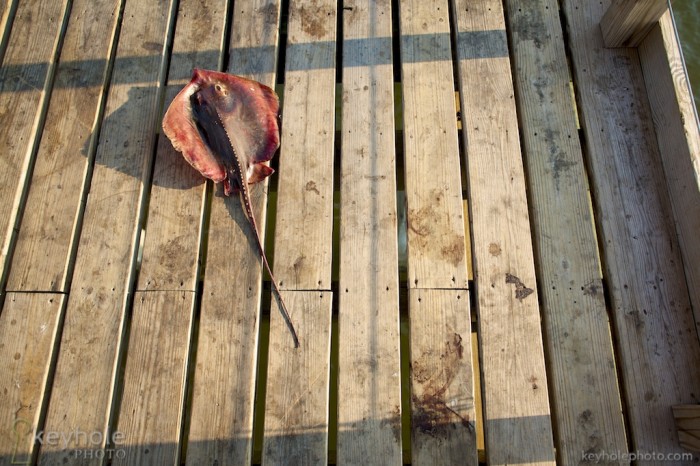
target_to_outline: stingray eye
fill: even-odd
[[[229,94],[228,93],[225,88],[221,85],[217,83],[215,86],[215,90],[220,94],[225,96]]]

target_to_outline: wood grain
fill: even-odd
[[[0,464],[29,464],[35,457],[38,447],[33,440],[39,429],[39,421],[46,403],[47,383],[59,319],[64,297],[59,294],[42,294],[8,293],[0,320],[0,391],[3,395],[0,410]]]
[[[330,341],[332,293],[320,291],[282,291],[299,336],[301,346],[295,349],[275,301],[271,310],[270,341],[265,410],[263,449],[263,465],[328,465],[328,418],[329,408],[328,399],[330,368]]]
[[[653,121],[637,51],[632,49],[605,49],[600,31],[596,27],[610,2],[583,4],[567,1],[563,3],[570,39],[570,47],[587,150],[588,164],[605,265],[604,274],[609,291],[614,333],[619,344],[618,349],[632,446],[650,451],[679,451],[670,405],[697,402],[700,391],[700,350],[674,224],[669,196],[653,125]]]
[[[600,22],[600,27],[606,47],[637,47],[656,24],[663,14],[668,11],[669,0],[613,0]]]
[[[295,290],[330,289],[332,251],[331,247],[333,210],[333,179],[335,100],[335,77],[336,3],[329,0],[290,1],[285,72],[285,85],[281,148],[280,152],[276,231],[285,233],[275,235],[275,273],[281,289]]]
[[[46,420],[46,429],[58,432],[68,432],[77,428],[85,432],[106,432],[111,418],[114,387],[119,363],[119,350],[122,342],[125,308],[133,281],[133,273],[143,212],[144,183],[148,181],[159,120],[159,103],[162,97],[163,56],[174,13],[170,0],[126,4],[108,99],[88,197],[64,326],[52,395]],[[40,460],[41,464],[60,463],[65,458],[69,459],[75,446],[69,443],[65,448],[43,448]]]
[[[128,350],[124,372],[123,392],[116,432],[125,440],[115,447],[124,452],[116,456],[112,464],[119,465],[148,464],[179,464],[179,442],[183,422],[184,396],[195,295],[187,291],[154,291],[150,292],[136,292],[129,334]]]
[[[570,80],[557,1],[535,0],[523,9],[520,2],[509,0],[507,4],[512,59],[530,200],[530,208],[545,329],[545,342],[548,352],[549,379],[553,404],[558,460],[565,464],[578,464],[583,452],[626,452],[627,448],[621,403],[599,260],[584,163],[569,87]]]
[[[52,2],[23,2],[17,8],[0,74],[0,145],[3,149],[3,155],[0,159],[0,199],[4,199],[0,206],[0,262],[2,266],[0,273],[0,287],[4,287],[10,267],[8,258],[14,245],[16,224],[25,200],[27,186],[42,123],[52,84],[51,80],[68,0]]]
[[[101,109],[104,105],[108,65],[118,22],[120,1],[97,2],[78,0],[73,2],[42,135],[26,203],[26,207],[19,232],[7,289],[19,291],[67,291],[70,278],[71,258],[75,252],[75,237],[80,220],[86,180],[90,171],[100,125]]]
[[[409,287],[414,288],[467,288],[466,252],[462,208],[462,197],[452,62],[448,5],[445,1],[432,2],[402,1],[399,9],[401,38],[401,73],[403,85],[403,108],[404,148],[409,260],[408,269]]]
[[[468,290],[437,290],[409,289],[411,338],[410,347],[412,427],[412,464],[421,465],[445,464],[478,465],[474,386],[472,367],[471,325]]]
[[[696,452],[700,452],[700,405],[677,405],[672,407],[680,444],[685,450]]]
[[[329,0],[302,1],[292,0],[289,7],[288,38],[286,50],[284,112],[280,158],[275,241],[275,272],[282,292],[302,345],[295,349],[289,332],[281,317],[276,298],[272,300],[262,462],[266,464],[328,464],[328,431],[331,311],[333,294],[330,290],[332,245],[335,73],[335,50],[337,3]]]
[[[200,316],[196,366],[193,384],[193,395],[187,455],[187,464],[250,464],[252,452],[252,432],[262,285],[261,259],[250,225],[236,196],[223,198],[221,186],[216,186],[211,208],[206,266]],[[280,11],[280,0],[237,0],[234,5],[231,29],[229,71],[274,86],[279,33]],[[251,187],[251,198],[262,241],[265,237],[268,178],[262,182]]]
[[[480,2],[464,0],[455,3],[459,88],[462,101],[464,139],[468,173],[472,228],[474,267],[481,352],[486,451],[489,464],[531,463],[554,464],[554,453],[537,288],[523,165],[503,9],[500,1]]]
[[[697,241],[697,233],[700,229],[700,129],[694,108],[694,104],[682,58],[680,45],[677,40],[672,17],[670,11],[661,18],[659,26],[655,26],[638,49],[657,138],[672,207],[697,330],[700,338],[700,252],[700,246]]]
[[[206,180],[175,150],[167,137],[160,137],[158,141],[143,250],[143,255],[137,290],[182,290],[195,291],[198,277],[201,228],[206,192]],[[218,70],[223,59],[223,54],[220,48],[224,38],[227,5],[225,1],[181,0],[178,6],[178,16],[168,77],[164,110],[169,106],[175,96],[189,81],[194,68]]]
[[[339,310],[338,439],[337,462],[344,464],[365,465],[369,458],[380,458],[383,465],[402,465],[400,360],[399,343],[399,299],[394,126],[394,106],[391,40],[392,11],[390,1],[359,0],[345,4],[343,12],[343,67],[341,171]]]

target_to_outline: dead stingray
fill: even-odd
[[[195,69],[191,80],[173,100],[163,119],[163,129],[176,150],[180,151],[188,162],[204,176],[216,182],[223,182],[225,195],[239,194],[244,211],[254,232],[264,265],[269,273],[280,304],[281,311],[292,334],[295,347],[299,346],[298,338],[264,251],[250,201],[249,184],[257,183],[274,172],[266,163],[272,158],[279,146],[279,100],[272,89],[260,83],[237,76],[219,72]]]

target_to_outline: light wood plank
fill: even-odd
[[[435,290],[409,289],[411,338],[410,346],[412,429],[412,465],[457,464],[477,465],[477,447],[476,420],[472,366],[471,325],[468,290]]]
[[[93,139],[100,122],[108,62],[117,27],[120,1],[95,2],[90,0],[77,0],[73,3],[59,62],[35,165],[13,259],[13,263],[7,286],[8,290],[35,291],[67,291],[71,255],[75,252],[73,243],[79,220],[86,176],[90,168],[90,159],[97,141]]]
[[[330,341],[332,293],[321,291],[281,291],[299,335],[300,347],[294,350],[285,322],[279,315],[279,310],[275,300],[271,309],[270,344],[266,394],[263,449],[263,465],[328,465],[328,398],[330,367]]]
[[[159,103],[162,96],[161,82],[163,71],[163,56],[174,13],[170,0],[126,3],[111,87],[109,93],[81,235],[52,394],[46,421],[47,431],[68,432],[78,428],[85,432],[106,432],[112,416],[113,391],[119,363],[119,352],[124,325],[124,316],[137,248],[143,207],[144,182],[148,180],[159,120]],[[69,442],[66,448],[43,448],[40,460],[41,464],[60,463],[77,446]]]
[[[391,42],[392,3],[388,0],[376,1],[358,0],[344,3],[343,70],[341,172],[339,303],[338,446],[337,460],[339,464],[365,465],[371,459],[381,458],[382,465],[402,465],[401,418],[401,379],[399,343],[399,300],[394,127],[394,105]]]
[[[217,186],[211,209],[206,267],[200,317],[196,366],[193,385],[193,396],[187,455],[187,464],[250,464],[252,452],[252,431],[262,284],[261,259],[253,234],[237,197],[222,198],[222,189]],[[237,0],[234,4],[229,71],[274,87],[280,16],[280,0]],[[251,187],[252,202],[262,241],[265,237],[267,189],[268,179]]]
[[[600,31],[596,27],[610,2],[585,3],[565,1],[564,6],[585,137],[591,183],[600,231],[615,334],[619,343],[619,363],[623,381],[632,447],[657,452],[679,451],[670,405],[697,402],[700,391],[700,350],[672,216],[671,207],[637,51],[633,49],[605,49]]]
[[[673,411],[680,444],[684,449],[696,452],[700,452],[700,405],[678,405],[673,407]]]
[[[0,64],[2,63],[5,52],[12,27],[12,23],[17,9],[18,0],[3,0],[0,4]]]
[[[331,317],[332,294],[330,290],[333,222],[333,180],[335,96],[335,49],[337,2],[329,0],[308,1],[292,0],[289,7],[288,32],[285,69],[285,88],[276,221],[274,270],[283,291],[283,295],[302,345],[294,350],[292,339],[279,311],[277,299],[272,298],[269,359],[264,423],[263,464],[328,464],[328,421]]]
[[[477,287],[485,427],[487,459],[490,464],[534,463],[554,464],[554,452],[536,280],[523,166],[519,140],[519,132],[502,3],[496,0],[481,1],[459,0],[454,5],[457,32],[458,85],[462,100],[463,128],[469,183],[475,282]]]
[[[53,69],[62,31],[67,4],[66,0],[50,2],[23,2],[17,8],[2,67],[0,71],[0,145],[3,149],[3,155],[0,159],[0,215],[0,262],[2,266],[0,273],[0,288],[4,288],[10,266],[8,259],[15,242],[15,227],[25,199],[28,180],[46,104],[51,90]]]
[[[167,137],[159,137],[149,204],[149,210],[138,286],[138,290],[184,290],[195,291],[199,266],[198,261],[201,233],[200,229],[204,208],[206,181],[173,147]],[[227,7],[226,1],[180,0],[178,8],[178,19],[173,45],[164,110],[168,108],[174,97],[191,78],[192,70],[196,67],[204,69],[218,70],[223,57],[222,51]]]
[[[695,112],[694,105],[671,13],[667,12],[661,19],[659,26],[655,27],[638,48],[653,119],[674,215],[697,330],[700,338],[700,249],[696,236],[700,230],[700,128]]]
[[[125,440],[115,447],[124,452],[115,455],[114,465],[153,464],[179,464],[179,442],[183,421],[184,395],[195,294],[187,291],[152,291],[135,293],[133,315],[130,326],[128,349],[124,373],[124,385],[119,417],[116,431]]]
[[[514,74],[530,196],[530,204],[545,331],[555,424],[558,460],[564,464],[578,464],[583,452],[628,452],[614,357],[594,229],[582,152],[569,87],[570,80],[557,0],[531,1],[525,9],[519,1],[507,0]]]
[[[8,293],[0,320],[0,391],[3,395],[0,410],[0,464],[27,464],[35,458],[37,448],[34,439],[45,402],[47,383],[58,324],[63,303],[63,294],[42,294]]]
[[[404,148],[408,235],[408,278],[410,288],[467,288],[467,275],[458,144],[448,5],[446,1],[428,2],[412,0],[400,2],[401,58],[402,63]]]
[[[335,101],[335,74],[336,2],[325,0],[308,1],[292,0],[290,4],[285,72],[285,85],[276,226],[274,270],[281,289],[294,290],[330,290],[331,271],[333,216],[333,173]]]
[[[663,14],[668,10],[669,0],[613,0],[600,22],[600,26],[606,47],[637,47],[656,24]]]

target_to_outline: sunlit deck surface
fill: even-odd
[[[700,136],[671,13],[667,11],[636,47],[605,48],[600,25],[611,1],[503,0],[0,0],[0,266],[0,464],[396,465],[615,464],[697,464],[700,391]],[[258,225],[302,345],[295,350],[239,200],[200,176],[171,145],[160,129],[164,111],[195,68],[229,71],[274,87],[281,98],[281,145],[271,177],[251,188]]]

